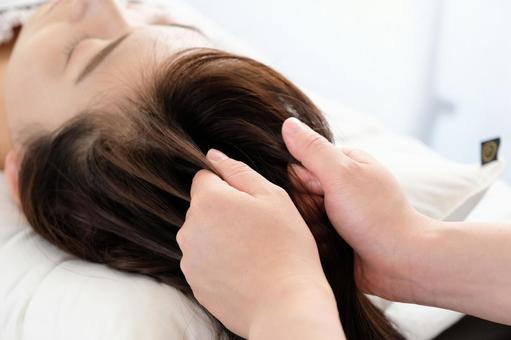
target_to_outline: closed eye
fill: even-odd
[[[74,51],[79,44],[86,39],[91,38],[87,35],[81,34],[72,39],[70,43],[65,46],[64,51],[64,55],[66,58],[66,67],[69,62],[72,56]],[[174,23],[170,23],[166,24],[156,24],[153,26],[173,27],[177,27],[194,31],[202,35],[208,39],[207,35],[203,31],[198,28],[194,26],[184,24]]]
[[[131,33],[128,33],[114,41],[110,43],[89,60],[89,61],[80,73],[74,83],[77,84],[87,77],[90,74],[105,60],[107,56],[111,54]],[[168,24],[159,24],[153,26],[176,27],[191,30],[196,32],[202,35],[207,38],[203,31],[202,31],[196,27],[192,26],[174,23],[170,23]],[[74,50],[79,42],[78,42],[71,51],[69,57],[71,57]],[[84,40],[82,37],[82,41]]]
[[[72,56],[74,51],[80,42],[81,42],[89,38],[87,35],[82,34],[77,36],[73,39],[72,39],[70,43],[65,46],[64,51],[64,55],[66,58],[66,67],[69,62]]]

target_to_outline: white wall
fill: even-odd
[[[433,146],[450,158],[461,161],[477,161],[479,157],[479,144],[481,140],[498,136],[504,138],[500,155],[511,160],[511,1],[503,0],[450,0],[445,2],[445,8],[440,40],[437,90],[440,96],[453,103],[454,111],[440,116],[433,135]],[[506,177],[511,181],[511,168],[507,169]]]
[[[237,36],[267,55],[271,64],[301,85],[360,109],[379,115],[397,130],[412,133],[417,131],[417,120],[415,116],[423,113],[428,104],[423,92],[429,92],[428,71],[431,61],[431,49],[435,7],[436,0],[315,0],[269,0],[247,1],[221,0],[187,0],[193,5]]]
[[[314,91],[380,117],[391,128],[420,138],[451,159],[464,162],[478,162],[480,141],[500,134],[503,139],[501,157],[511,156],[511,115],[511,66],[511,0],[263,0],[253,1],[215,0],[187,0],[193,5],[238,37],[267,56],[265,60],[299,84]],[[511,180],[511,168],[506,177]]]

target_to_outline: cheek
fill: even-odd
[[[57,128],[71,116],[77,99],[75,89],[66,81],[64,66],[65,59],[62,34],[57,34],[61,31],[51,28],[35,32],[27,31],[18,40],[6,70],[5,87],[5,102],[10,131],[16,142],[16,136],[23,138],[23,132],[28,129],[39,128],[50,131]]]
[[[26,119],[27,114],[31,111],[30,107],[40,102],[39,95],[42,89],[39,81],[40,73],[33,63],[29,63],[23,55],[18,54],[12,58],[7,71],[5,82],[5,99],[6,109],[10,123],[16,126]]]
[[[20,53],[12,58],[6,73],[5,86],[5,107],[10,130],[13,136],[15,141],[19,141],[27,126],[36,126],[50,129],[56,127],[63,119],[61,114],[66,108],[66,102],[65,89],[62,88],[61,80],[49,75],[45,70],[39,59],[35,56],[29,59],[26,54]]]
[[[52,60],[45,51],[46,46],[37,41],[28,43],[23,40],[17,44],[8,64],[6,75],[6,90],[9,94],[7,99],[14,100],[19,104],[19,97],[22,95],[31,97],[35,94],[39,93],[43,83],[49,84],[52,82],[51,69],[54,68]]]

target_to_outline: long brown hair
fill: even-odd
[[[348,339],[401,339],[400,335],[369,300],[357,289],[354,279],[354,256],[352,250],[337,233],[329,221],[322,206],[309,197],[299,194],[300,189],[288,173],[288,166],[297,162],[288,152],[281,136],[281,127],[285,119],[294,115],[330,140],[332,136],[327,123],[318,109],[298,88],[276,71],[251,59],[211,49],[192,49],[180,53],[159,66],[147,87],[115,112],[96,110],[81,114],[55,132],[34,137],[26,143],[19,179],[20,198],[25,215],[36,232],[62,249],[86,260],[107,265],[118,270],[147,275],[178,289],[193,300],[192,292],[180,270],[181,253],[175,239],[189,206],[189,192],[193,176],[200,169],[212,169],[204,154],[211,148],[216,148],[249,165],[269,180],[285,189],[290,195],[312,231],[318,244],[322,265],[337,300],[341,320]],[[212,318],[218,330],[219,339],[240,339]]]

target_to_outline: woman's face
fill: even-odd
[[[10,131],[15,145],[24,139],[26,129],[31,132],[35,129],[50,132],[98,101],[104,105],[109,103],[118,104],[120,99],[133,93],[154,65],[176,52],[185,48],[209,46],[208,40],[196,29],[158,18],[146,8],[136,6],[126,9],[114,0],[55,0],[41,6],[24,27],[19,37],[9,63],[6,78],[6,108]]]

